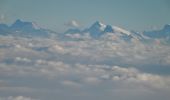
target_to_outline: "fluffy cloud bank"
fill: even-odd
[[[37,99],[33,99],[28,97],[20,96],[12,97],[14,96],[10,96],[8,97],[4,98],[6,97],[2,98],[0,98],[0,100],[39,100]]]
[[[46,38],[43,39],[35,38],[11,37],[9,36],[0,36],[0,100],[36,100],[31,98],[37,98],[40,100],[56,100],[56,98],[61,100],[65,100],[71,98],[75,99],[92,100],[96,99],[101,100],[105,99],[110,100],[114,97],[118,100],[134,100],[138,98],[142,98],[139,100],[151,99],[160,100],[159,96],[164,96],[165,100],[169,100],[170,86],[170,62],[169,64],[170,56],[170,47],[166,45],[154,43],[150,44],[143,44],[136,40],[132,41],[132,43],[127,43],[123,41],[119,41],[114,42],[106,37],[102,39],[81,38],[80,40],[65,40]]]

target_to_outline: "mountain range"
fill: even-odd
[[[55,32],[50,30],[39,27],[36,23],[32,22],[29,22],[23,21],[19,19],[17,20],[10,26],[9,26],[5,24],[0,24],[0,35],[10,35],[14,36],[29,37],[48,37],[52,35],[53,34],[55,34]]]
[[[140,32],[131,31],[123,29],[123,28],[111,25],[106,25],[98,21],[97,21],[89,27],[82,30],[78,28],[69,29],[63,33],[59,34],[56,32],[46,29],[39,27],[36,23],[32,22],[28,22],[17,19],[13,24],[9,26],[5,24],[0,24],[0,35],[8,35],[24,37],[48,37],[57,36],[59,35],[65,38],[72,38],[76,37],[77,38],[85,36],[89,36],[89,37],[94,39],[98,39],[106,37],[110,37],[114,40],[119,39],[117,40],[130,41],[133,39],[136,39],[142,41],[152,40],[159,39],[170,41],[170,24],[166,24],[162,29],[158,30]]]

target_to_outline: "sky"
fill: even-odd
[[[98,20],[107,24],[110,24],[123,27],[130,30],[134,30],[141,31],[153,28],[154,27],[158,28],[162,28],[163,26],[164,25],[170,23],[170,1],[168,0],[68,0],[33,0],[0,0],[0,8],[1,22],[4,22],[9,24],[13,23],[16,19],[22,19],[28,21],[34,21],[41,25],[53,30],[58,31],[56,30],[61,31],[65,29],[65,28],[64,24],[72,20],[76,20],[80,25],[82,27],[86,27]]]

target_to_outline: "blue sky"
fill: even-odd
[[[123,27],[130,30],[135,30],[139,31],[151,29],[153,27],[161,28],[165,24],[166,24],[170,23],[170,1],[168,0],[0,0],[0,10],[1,22],[4,22],[9,24],[13,23],[16,19],[22,19],[28,21],[35,21],[39,24],[53,30],[58,31],[62,31],[66,28],[68,28],[64,26],[64,24],[71,20],[75,20],[79,22],[82,28],[88,26],[97,20],[101,21],[107,24],[110,24]]]

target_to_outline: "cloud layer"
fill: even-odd
[[[132,43],[126,43],[125,41],[117,40],[113,42],[112,38],[109,36],[104,37],[101,39],[92,39],[87,36],[82,37],[78,40],[64,40],[48,38],[41,39],[37,38],[25,38],[21,37],[1,36],[0,39],[0,100],[56,100],[56,98],[62,100],[66,100],[70,98],[78,100],[92,100],[96,99],[101,100],[105,99],[107,100],[111,100],[114,98],[117,100],[132,100],[141,99],[139,100],[151,99],[160,100],[163,95],[164,100],[169,100],[170,86],[170,46],[161,44],[154,42],[151,44],[143,44],[136,40],[133,40]]]

